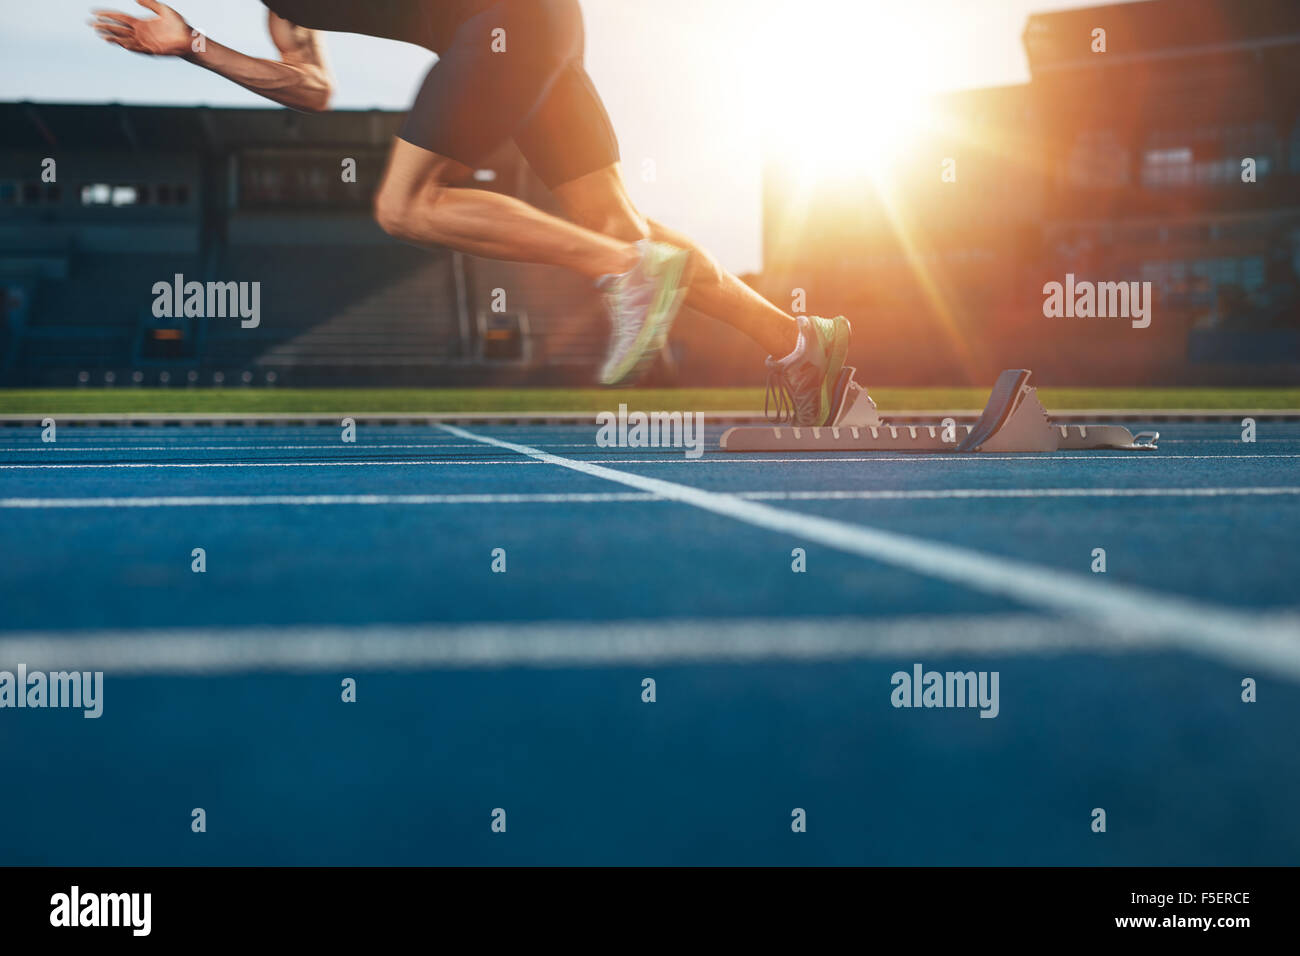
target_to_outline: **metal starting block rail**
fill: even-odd
[[[868,392],[854,381],[855,368],[843,368],[831,403],[836,411],[829,426],[810,428],[785,425],[732,427],[720,439],[720,449],[731,452],[791,452],[856,451],[1038,453],[1065,450],[1155,450],[1160,433],[1152,431],[1135,434],[1120,425],[1089,425],[1054,423],[1038,399],[1036,389],[1028,384],[1032,373],[1027,370],[1006,370],[1000,375],[981,416],[974,424],[960,424],[951,416],[938,415],[933,423],[894,423],[882,418]]]

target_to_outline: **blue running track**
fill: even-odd
[[[730,455],[595,448],[595,426],[362,426],[353,445],[326,427],[62,427],[52,446],[34,429],[0,428],[0,668],[105,670],[103,716],[86,720],[78,710],[0,709],[0,864],[432,864],[1297,864],[1300,852],[1300,425],[1262,422],[1254,445],[1232,423],[1163,425],[1159,452],[1032,456]],[[891,674],[923,670],[998,672],[999,710],[893,707]],[[191,832],[192,809],[206,811],[207,832]],[[791,832],[794,809],[806,810],[807,833]],[[1106,549],[1106,574],[1091,572],[1095,548]],[[1093,808],[1106,810],[1106,833],[1092,832]],[[505,809],[506,833],[491,832],[493,809]],[[357,702],[340,700],[347,677],[357,680]],[[1244,679],[1256,681],[1258,702],[1242,702]],[[206,572],[191,571],[193,549],[205,550]],[[642,702],[643,678],[655,680],[656,701]],[[806,573],[791,571],[795,548],[806,552]],[[505,573],[493,572],[493,549],[505,549]]]

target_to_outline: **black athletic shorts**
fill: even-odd
[[[407,41],[438,52],[439,58],[426,77],[397,135],[412,144],[474,168],[504,141],[513,138],[535,172],[551,188],[619,162],[619,148],[608,114],[584,67],[584,28],[578,0],[263,0],[266,5],[290,21],[314,29],[357,33]]]

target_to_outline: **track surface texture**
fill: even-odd
[[[32,428],[0,429],[0,669],[105,671],[102,717],[70,709],[0,709],[0,862],[25,864],[967,864],[971,865],[1294,864],[1300,857],[1300,424],[1261,422],[1254,444],[1232,423],[1163,424],[1158,453],[735,455],[596,448],[594,426],[362,426],[352,444],[328,427],[61,427],[53,445]],[[979,707],[894,707],[894,673],[922,670],[998,673],[997,716],[982,719]],[[192,809],[206,811],[207,832],[191,832]],[[343,679],[356,679],[356,703],[341,701]],[[807,832],[791,832],[794,809],[806,810]],[[506,811],[506,833],[491,832],[494,809]],[[1093,809],[1106,810],[1106,832],[1092,831]],[[1257,703],[1242,702],[1245,679],[1256,682]],[[643,679],[654,679],[655,702],[643,702]]]

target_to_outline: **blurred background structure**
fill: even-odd
[[[888,119],[857,113],[853,88],[830,90],[823,112],[854,135],[818,134],[800,123],[814,104],[796,99],[772,104],[774,137],[764,163],[764,272],[746,279],[785,309],[802,289],[808,313],[849,315],[856,329],[854,360],[868,384],[985,385],[1005,366],[1026,366],[1053,385],[1294,384],[1300,377],[1300,10],[1294,0],[1153,0],[1032,16],[1023,33],[1033,79],[1026,85],[952,93]],[[281,110],[0,103],[0,386],[389,386],[590,384],[607,332],[595,290],[563,271],[420,251],[388,239],[370,219],[370,205],[400,113],[372,110],[303,115]],[[760,350],[719,323],[688,315],[679,320],[659,381],[687,385],[748,384],[762,380]],[[1071,274],[1081,281],[1150,281],[1154,298],[1152,326],[1138,330],[1122,319],[1045,319],[1042,286]],[[157,318],[152,287],[179,274],[187,281],[261,282],[261,324],[246,330],[232,317]],[[546,191],[511,145],[484,163],[477,184],[553,209]],[[57,160],[57,181],[41,181],[45,158]],[[1097,27],[1106,29],[1106,52],[1093,52]],[[340,175],[346,158],[356,161],[355,183]],[[1241,179],[1244,159],[1254,160],[1254,183]]]
[[[0,210],[0,286],[4,291],[3,381],[9,385],[148,384],[423,385],[564,380],[587,373],[603,347],[599,305],[584,282],[558,270],[501,264],[417,249],[391,240],[372,221],[370,204],[401,114],[376,111],[304,115],[282,110],[18,104],[0,105]],[[176,274],[186,281],[261,282],[260,324],[248,329],[232,317],[157,318],[153,313],[155,282],[173,283]],[[545,206],[550,199],[512,147],[478,174],[480,188],[501,189]],[[57,183],[39,181],[44,156],[57,159]],[[490,310],[492,290],[506,289],[506,312]],[[355,161],[355,182],[345,181],[343,163]]]
[[[980,384],[1006,366],[1030,366],[1051,384],[1285,384],[1300,381],[1300,7],[1287,0],[1160,0],[1031,16],[1023,35],[1033,80],[1024,85],[943,96],[911,131],[910,146],[865,178],[805,177],[797,156],[782,157],[765,168],[764,290],[778,302],[795,287],[809,291],[808,312],[844,312],[857,320],[856,361],[877,383]],[[1151,281],[1154,301],[1152,326],[1141,330],[1120,319],[1044,318],[1043,285],[1072,273],[1080,281]],[[1106,52],[1093,52],[1094,29],[1105,28]],[[1254,160],[1255,182],[1243,182],[1243,159]],[[956,182],[942,180],[943,162],[951,158]]]

